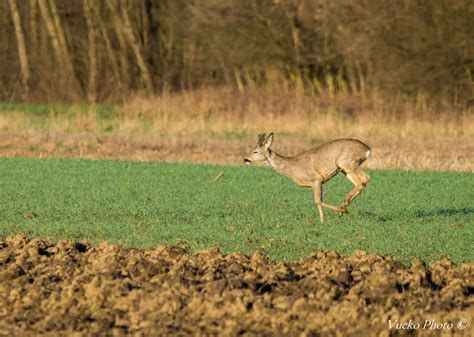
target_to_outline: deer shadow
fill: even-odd
[[[414,211],[413,216],[415,218],[420,218],[440,216],[445,216],[466,215],[470,215],[474,214],[474,208],[470,207],[464,207],[462,208],[449,208],[429,210],[420,210]],[[398,214],[377,214],[373,212],[367,211],[363,211],[358,213],[365,217],[371,218],[377,221],[382,223],[394,220],[400,217]]]
[[[419,210],[414,212],[414,216],[418,218],[428,217],[439,216],[446,216],[463,215],[467,215],[474,214],[474,208],[470,207],[464,207],[462,208],[448,208],[431,210],[427,211],[423,210]]]

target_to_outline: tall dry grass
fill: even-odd
[[[421,95],[412,101],[395,98],[390,99],[373,92],[369,95],[361,93],[356,94],[317,92],[287,88],[259,88],[235,90],[228,87],[220,87],[172,93],[151,97],[136,96],[121,106],[104,113],[104,109],[92,106],[87,109],[73,109],[40,114],[31,112],[11,111],[0,112],[0,155],[4,156],[104,158],[146,160],[209,162],[216,163],[239,164],[254,143],[256,134],[261,131],[278,133],[275,149],[283,154],[293,154],[335,137],[355,137],[365,140],[373,148],[373,154],[367,168],[401,168],[415,170],[448,170],[473,172],[474,118],[472,107],[458,108],[444,108],[433,105]]]
[[[265,131],[269,131],[318,139],[324,139],[345,136],[390,139],[474,139],[474,116],[472,106],[458,109],[434,107],[421,95],[415,100],[391,99],[382,97],[374,91],[370,95],[342,93],[335,94],[319,93],[310,93],[306,90],[282,88],[258,88],[237,90],[229,87],[201,89],[176,93],[166,93],[152,97],[136,96],[117,108],[113,114],[105,118],[99,115],[93,105],[87,111],[65,112],[61,113],[55,112],[40,116],[30,113],[15,111],[0,113],[0,130],[7,131],[72,132],[106,132],[178,135],[197,134],[224,136],[240,136]]]
[[[137,96],[125,103],[119,118],[118,130],[125,132],[146,132],[172,134],[206,133],[218,135],[242,135],[264,131],[276,131],[280,133],[320,138],[331,138],[341,136],[359,136],[392,139],[414,138],[419,139],[470,139],[474,137],[474,116],[472,108],[449,109],[431,106],[424,96],[419,95],[416,100],[388,99],[374,92],[369,96],[344,94],[330,95],[312,94],[302,90],[290,89],[274,89],[264,88],[249,90],[239,90],[224,87],[220,88],[209,88],[179,93],[167,93],[149,98]]]

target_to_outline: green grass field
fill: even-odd
[[[326,221],[321,225],[311,190],[302,188],[268,168],[245,166],[238,167],[188,164],[166,164],[154,162],[100,161],[57,159],[40,160],[32,159],[3,159],[0,163],[0,235],[4,237],[20,233],[32,237],[43,236],[55,241],[63,239],[116,242],[128,246],[149,248],[161,244],[173,244],[178,240],[185,240],[192,250],[215,246],[226,252],[241,251],[247,253],[259,249],[277,260],[293,260],[320,250],[335,250],[347,255],[358,249],[393,257],[405,262],[420,258],[429,262],[447,257],[456,262],[474,262],[474,177],[470,173],[382,171],[369,171],[373,178],[366,191],[349,206],[350,215],[341,217],[329,210],[325,211]],[[324,185],[325,202],[339,205],[343,197],[353,186],[342,174]],[[223,170],[225,177],[215,182],[213,178]]]
[[[86,104],[33,104],[11,103],[4,103],[0,102],[0,113],[7,113],[13,111],[25,112],[38,117],[45,117],[52,113],[61,114],[70,114],[83,113],[89,111],[90,109],[94,109],[100,117],[105,118],[110,117],[114,117],[117,112],[114,106],[100,104],[92,107]]]

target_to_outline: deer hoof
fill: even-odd
[[[340,217],[345,213],[348,213],[347,209],[345,205],[341,206],[340,206],[337,211],[338,212]]]

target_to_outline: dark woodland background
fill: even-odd
[[[239,91],[254,90],[264,87],[294,89],[317,95],[327,92],[343,92],[350,95],[377,93],[386,97],[408,100],[423,96],[430,104],[456,107],[468,104],[474,95],[474,2],[470,0],[412,0],[390,1],[351,0],[129,0],[6,0],[0,2],[0,43],[3,51],[0,55],[0,100],[8,102],[121,102],[138,93],[148,95],[225,86]]]

